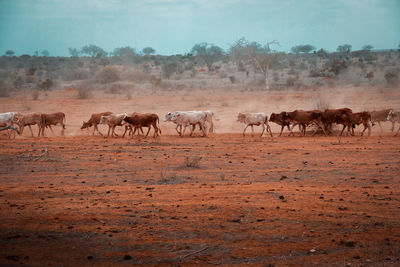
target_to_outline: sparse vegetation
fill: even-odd
[[[300,45],[293,47],[292,53],[284,53],[271,49],[279,46],[277,40],[263,44],[240,38],[226,52],[214,45],[200,43],[194,46],[190,54],[166,56],[156,55],[150,47],[143,48],[140,53],[128,46],[114,49],[111,54],[94,45],[85,46],[80,49],[68,48],[71,57],[54,57],[42,51],[36,51],[33,56],[27,55],[15,56],[12,50],[7,51],[0,58],[0,76],[2,83],[1,96],[6,97],[13,91],[24,90],[56,90],[64,88],[65,84],[90,84],[89,90],[104,90],[111,93],[126,93],[124,89],[166,88],[164,89],[219,87],[226,88],[248,88],[254,86],[259,89],[280,89],[293,86],[328,86],[349,84],[360,86],[364,84],[390,86],[398,86],[400,60],[396,50],[377,51],[370,45],[365,45],[362,50],[352,51],[351,45],[340,45],[337,52],[328,52],[322,48],[317,49],[310,45]],[[124,90],[115,89],[115,82]]]

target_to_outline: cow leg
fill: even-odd
[[[380,121],[377,121],[378,124],[381,130],[382,133],[383,131],[383,129],[380,123]],[[393,127],[392,130],[393,132]]]
[[[343,125],[342,131],[340,132],[340,136],[342,136],[344,129],[345,131],[346,125]]]
[[[183,131],[182,130],[182,135],[180,136],[184,136],[184,134],[186,130],[187,126],[185,124]]]
[[[148,128],[147,134],[146,132],[146,137],[147,137],[150,131],[151,127],[150,125]]]
[[[394,131],[395,123],[396,122],[392,121],[392,125],[391,129],[392,133]]]
[[[51,125],[49,125],[49,127],[54,137],[54,135],[55,135],[53,130],[52,129]]]
[[[113,136],[118,137],[118,133],[117,135],[115,132],[116,125],[113,125],[112,132],[112,138]]]
[[[181,128],[183,127],[180,125],[176,125],[175,129],[179,135],[180,137],[181,135],[181,131],[178,131],[178,127],[180,126],[180,130],[183,130]]]
[[[203,125],[200,124],[199,127],[200,125],[200,129],[203,133],[203,137],[206,137],[207,135],[207,131],[206,133],[207,129],[207,128],[205,124]]]
[[[265,130],[265,125],[266,124],[262,123],[262,132],[260,136],[261,138]]]
[[[291,128],[289,126],[289,133],[290,131],[289,136],[294,136],[293,131],[293,130],[296,125],[297,124],[293,124]]]
[[[99,125],[95,124],[95,131],[96,129],[98,133],[102,136],[104,135],[99,131],[98,126]],[[93,134],[94,136],[94,132],[93,130]]]
[[[400,130],[400,125],[395,135],[393,136],[397,136]]]
[[[122,136],[122,138],[124,138],[127,131],[128,131],[129,125],[125,125],[125,130]]]
[[[32,128],[31,130],[31,125],[28,125],[29,128],[31,133],[31,137],[35,136],[33,134]],[[21,132],[22,134],[22,131]]]
[[[195,125],[192,125],[191,130],[190,136],[192,136],[195,128]],[[200,130],[202,130],[201,127],[200,125]],[[186,130],[186,125],[185,128]],[[185,131],[185,130],[184,129],[184,131]]]
[[[285,126],[286,125],[281,125],[281,130],[279,136],[281,136],[284,128]]]
[[[273,135],[270,127],[267,123],[267,132],[269,132],[271,137],[272,139],[273,137]]]
[[[327,136],[326,130],[324,124],[323,125],[322,121],[319,121],[317,125],[322,128],[324,135]]]
[[[247,128],[249,125],[246,124],[246,125],[243,132],[243,136],[245,136],[245,132]]]

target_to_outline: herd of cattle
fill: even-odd
[[[273,113],[268,117],[266,113],[239,113],[237,117],[237,121],[246,124],[243,133],[243,137],[249,125],[254,133],[253,126],[262,126],[262,131],[261,136],[266,132],[273,136],[268,122],[272,122],[281,126],[280,137],[285,127],[290,131],[289,135],[294,135],[293,130],[295,126],[299,127],[300,135],[305,136],[307,126],[315,126],[313,135],[320,129],[325,135],[333,133],[332,126],[334,124],[343,126],[340,136],[347,126],[347,135],[351,131],[352,136],[356,125],[363,125],[364,129],[361,131],[362,136],[367,128],[370,136],[371,128],[377,122],[382,131],[381,122],[390,121],[392,124],[392,132],[396,122],[400,123],[400,111],[396,111],[389,109],[378,111],[367,112],[367,111],[354,113],[350,108],[339,108],[341,109],[311,110],[307,111],[301,110],[297,110],[290,112]],[[107,136],[118,136],[115,132],[116,126],[124,126],[125,130],[122,137],[127,133],[133,137],[135,133],[144,135],[143,127],[147,128],[146,138],[153,127],[154,132],[153,137],[158,137],[161,133],[158,114],[150,113],[115,114],[111,112],[103,112],[90,115],[90,119],[82,124],[81,129],[93,127],[93,135],[97,132],[102,135],[98,128],[98,124],[103,124],[108,125],[108,131]],[[5,130],[12,131],[22,134],[25,127],[28,126],[33,137],[32,125],[37,125],[39,130],[38,135],[44,136],[45,129],[49,128],[53,133],[52,126],[60,124],[62,128],[61,133],[63,135],[66,128],[65,114],[61,112],[48,114],[42,113],[35,113],[23,115],[17,112],[0,113],[0,130]],[[213,122],[215,115],[211,110],[205,111],[182,111],[168,112],[165,116],[165,121],[173,122],[176,125],[175,129],[180,136],[184,135],[187,127],[190,127],[190,136],[192,136],[197,124],[204,137],[213,132],[214,127]],[[397,136],[400,130],[400,126],[395,135]]]

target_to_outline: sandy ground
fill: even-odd
[[[150,265],[234,264],[268,266],[396,266],[400,265],[400,138],[391,136],[389,123],[384,124],[384,133],[374,126],[372,137],[349,136],[341,138],[340,144],[336,136],[276,137],[277,127],[273,126],[275,137],[243,137],[239,134],[243,126],[234,121],[236,112],[242,110],[257,111],[264,105],[267,112],[301,107],[310,108],[322,99],[309,92],[273,93],[224,94],[136,96],[130,100],[100,95],[88,100],[81,100],[68,96],[69,91],[50,93],[41,101],[34,101],[23,95],[0,101],[0,111],[41,112],[65,111],[67,118],[66,137],[59,136],[59,127],[54,128],[55,136],[48,132],[48,138],[31,138],[28,128],[22,137],[9,141],[3,134],[0,138],[0,265],[56,266],[145,264]],[[104,138],[79,129],[80,124],[94,112],[109,110],[116,112],[155,111],[161,117],[164,111],[180,109],[206,109],[214,109],[220,119],[217,123],[217,133],[207,138],[195,137],[177,138],[172,125],[161,122],[163,135],[159,138]],[[366,104],[379,108],[389,105],[399,105],[399,91],[362,93],[358,99],[342,100],[331,98],[338,105],[362,109]]]

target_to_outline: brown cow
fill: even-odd
[[[41,114],[39,113],[30,113],[32,114],[28,114],[18,117],[17,120],[16,124],[17,123],[20,129],[20,134],[22,134],[25,127],[26,126],[28,126],[30,130],[32,138],[33,136],[33,132],[31,128],[31,125],[37,125],[39,130],[38,135],[39,136],[40,135],[41,125]]]
[[[131,125],[131,126],[135,128],[135,132],[137,128],[141,129],[143,127],[148,127],[148,132],[147,130],[146,137],[147,137],[150,131],[152,125],[152,128],[153,126],[155,133],[154,131],[153,137],[158,137],[160,133],[161,135],[161,130],[159,127],[159,118],[157,114],[151,113],[139,114],[141,113],[134,113],[130,115],[129,115],[124,118],[124,121]],[[133,139],[134,134],[133,132],[132,137]],[[139,129],[138,131],[138,136],[139,134]]]
[[[277,123],[275,124],[281,125],[281,131],[279,135],[280,137],[282,134],[283,130],[286,125],[287,127],[290,132],[290,122],[282,120],[282,116],[284,112],[283,112],[278,114],[272,113],[270,116],[269,121],[272,122]]]
[[[296,110],[292,112],[286,112],[282,113],[282,119],[287,122],[292,123],[294,123],[293,127],[290,129],[291,135],[294,135],[292,131],[296,123],[301,125],[303,129],[301,135],[305,135],[306,130],[306,126],[311,124],[315,124],[320,127],[321,127],[326,137],[326,133],[324,125],[322,122],[322,112],[318,110],[305,111],[301,110]]]
[[[45,114],[46,113],[41,114],[41,120],[39,132],[39,137],[41,131],[43,137],[44,135],[44,129],[48,126],[54,135],[51,125],[55,125],[60,124],[62,127],[61,134],[64,135],[64,129],[66,129],[65,124],[65,114],[62,112],[55,112],[57,113]]]
[[[349,114],[344,114],[340,116],[337,116],[337,123],[343,125],[343,128],[340,134],[341,136],[346,126],[347,128],[347,134],[349,133],[351,128],[352,133],[350,134],[354,135],[354,131],[355,125],[363,124],[364,128],[361,133],[361,137],[366,129],[368,129],[368,136],[370,136],[371,130],[371,125],[368,123],[371,122],[372,126],[374,125],[371,119],[371,114],[368,112],[364,111],[364,112],[353,113]]]
[[[383,131],[383,129],[380,123],[380,122],[384,122],[388,121],[387,118],[391,109],[386,109],[384,110],[374,111],[370,112],[371,116],[371,119],[373,123],[377,122],[381,130],[382,133]],[[392,125],[391,131],[394,132],[395,120],[390,120],[392,124]]]
[[[98,113],[92,114],[90,118],[87,122],[83,121],[83,123],[80,129],[91,128],[89,127],[94,126],[93,132],[92,135],[93,136],[96,130],[102,137],[103,135],[99,130],[97,126],[100,124],[100,117],[102,116],[106,116],[112,114],[112,112],[101,112],[103,113]]]
[[[332,133],[331,129],[333,123],[336,123],[336,117],[341,115],[346,114],[348,115],[352,113],[352,110],[349,108],[341,108],[337,109],[325,109],[324,113],[323,111],[322,114],[322,121],[324,124],[325,128],[328,132]]]

